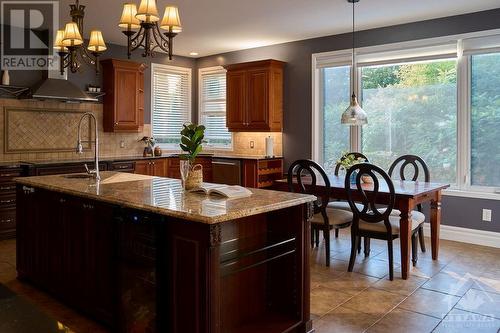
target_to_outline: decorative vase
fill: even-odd
[[[3,72],[2,79],[2,85],[10,85],[10,77],[9,72],[8,70],[4,70]]]
[[[151,147],[150,146],[146,146],[148,147],[145,147],[143,153],[143,157],[153,157],[153,151]]]
[[[158,146],[157,145],[154,149],[154,156],[160,156],[162,155],[162,151],[160,147]]]
[[[203,174],[202,169],[203,169],[201,164],[196,164],[191,167],[188,173],[187,177],[185,181],[185,188],[186,190],[190,190],[199,187],[203,181]]]

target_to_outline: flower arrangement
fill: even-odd
[[[340,168],[346,171],[353,166],[362,163],[366,162],[366,159],[365,159],[361,157],[356,157],[352,154],[348,152],[342,152],[342,156],[337,162],[337,164],[340,164]]]
[[[153,156],[153,150],[156,143],[156,140],[152,137],[144,136],[143,138],[139,140],[139,142],[143,142],[146,146],[144,150],[143,156],[145,157],[148,156]]]

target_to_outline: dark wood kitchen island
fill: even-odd
[[[243,333],[248,332],[312,332],[309,304],[309,253],[310,227],[307,220],[313,196],[254,189],[252,197],[230,200],[183,192],[179,180],[103,171],[100,183],[91,178],[75,178],[86,176],[64,175],[17,178],[17,262],[18,278],[46,291],[70,306],[107,325],[112,331],[123,332]]]

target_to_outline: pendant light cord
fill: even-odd
[[[355,31],[355,1],[352,1],[352,94],[354,97],[355,93],[355,83],[356,78],[355,67],[355,39],[354,35]]]

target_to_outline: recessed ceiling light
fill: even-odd
[[[192,56],[196,56],[200,53],[196,52],[190,52],[189,54]]]

